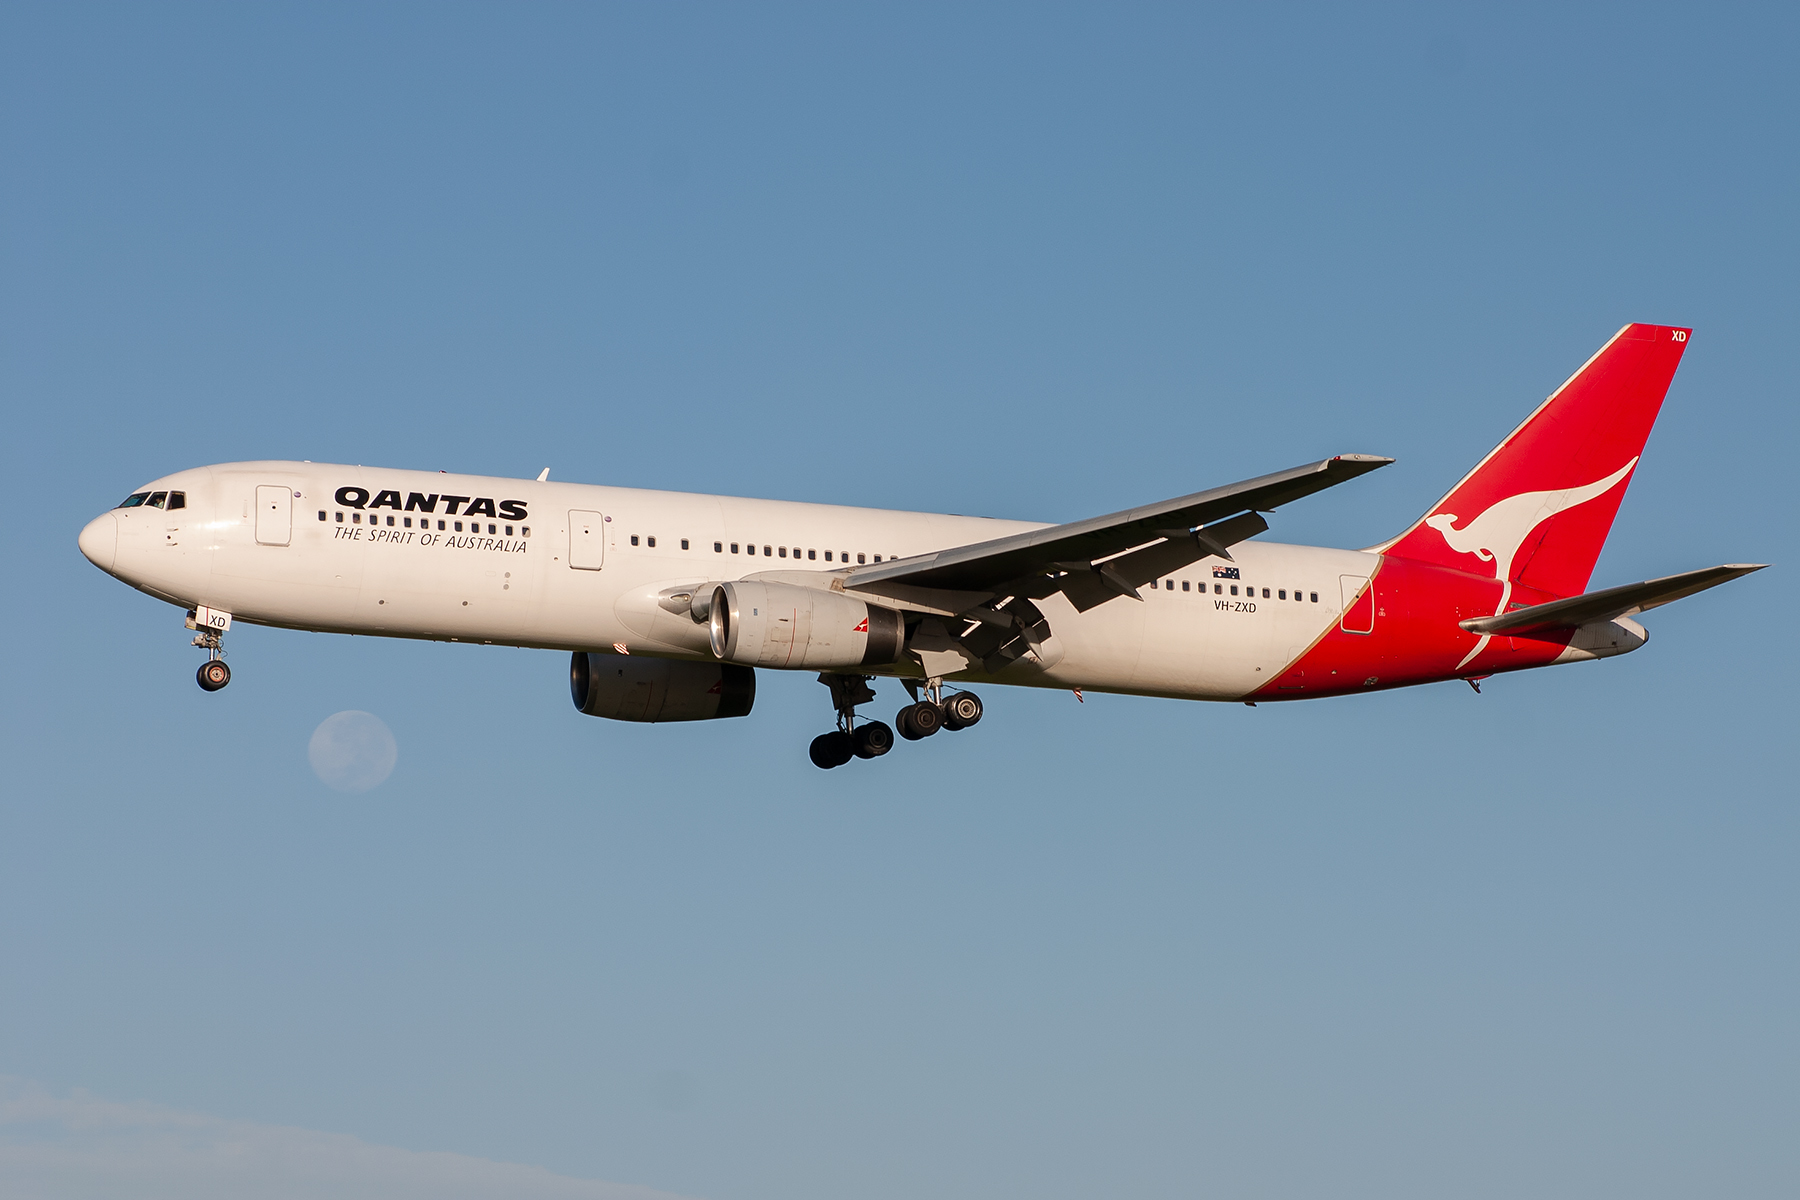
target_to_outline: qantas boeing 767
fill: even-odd
[[[1269,527],[1262,514],[1392,462],[1349,454],[1119,513],[1058,525],[549,482],[282,461],[231,463],[183,471],[149,483],[81,531],[79,548],[97,567],[185,611],[204,651],[199,685],[213,692],[230,682],[221,642],[234,620],[295,629],[570,650],[573,699],[580,712],[628,721],[689,721],[749,714],[756,668],[818,672],[838,713],[837,729],[813,740],[810,757],[823,768],[887,753],[895,730],[855,715],[876,675],[902,679],[912,698],[894,724],[909,741],[977,723],[983,706],[963,684],[980,682],[1240,702],[1307,699],[1454,679],[1616,656],[1646,643],[1635,615],[1759,569],[1755,564],[1723,565],[1587,593],[1587,583],[1690,335],[1683,327],[1627,325],[1442,499],[1400,536],[1363,551],[1249,541]]]

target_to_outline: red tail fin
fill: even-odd
[[[1580,594],[1585,588],[1687,342],[1689,329],[1633,323],[1625,327],[1409,530],[1382,549],[1385,553],[1493,575],[1507,585],[1517,583],[1560,596]]]

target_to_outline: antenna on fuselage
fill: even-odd
[[[548,481],[550,471],[550,467],[545,467],[536,478],[540,482]]]

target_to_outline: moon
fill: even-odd
[[[397,743],[389,728],[375,715],[359,710],[348,710],[333,714],[319,724],[309,741],[308,756],[313,770],[326,785],[340,792],[357,793],[369,791],[384,782],[394,769],[397,759]]]

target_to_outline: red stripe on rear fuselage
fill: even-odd
[[[1349,632],[1338,622],[1251,697],[1260,701],[1311,698],[1485,675],[1548,665],[1566,649],[1568,634],[1555,641],[1521,638],[1493,638],[1472,661],[1462,663],[1479,639],[1457,626],[1462,619],[1492,615],[1502,588],[1497,580],[1414,560],[1383,555],[1362,599],[1349,607],[1351,612],[1370,602],[1375,614],[1370,633]],[[1558,598],[1515,585],[1510,604],[1527,605]]]

